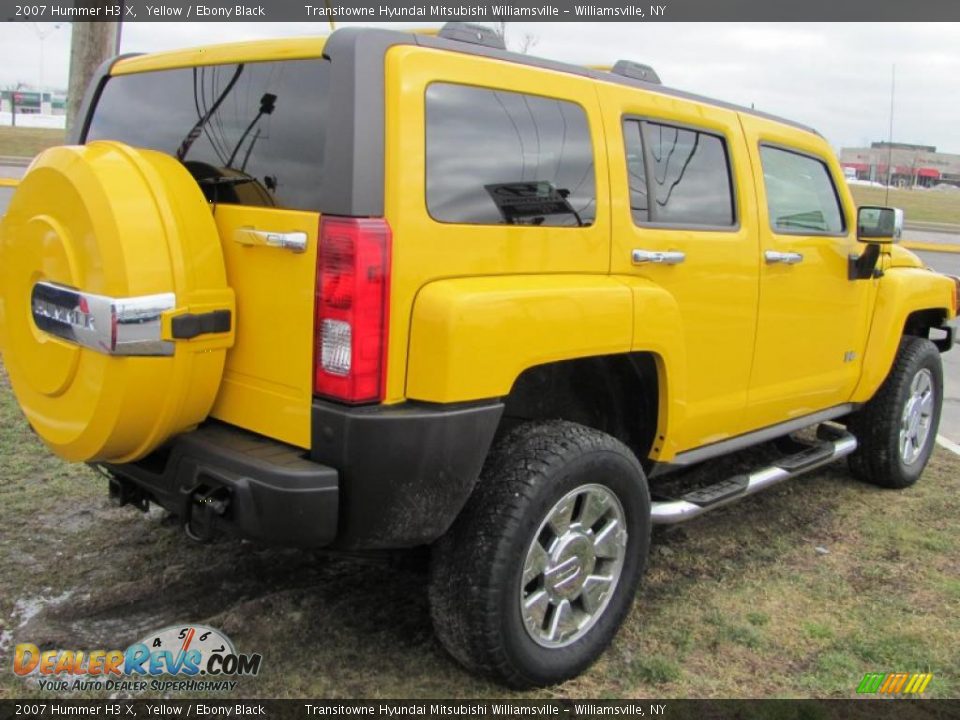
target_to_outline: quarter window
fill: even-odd
[[[593,224],[596,214],[595,168],[592,143],[585,111],[575,103],[527,94],[436,82],[426,90],[426,201],[431,216],[440,222],[484,225],[585,226]]]
[[[775,147],[761,146],[760,152],[763,169],[770,223],[774,232],[786,234],[839,234],[844,232],[844,222],[835,187],[825,164],[819,160],[805,155]]]
[[[656,223],[683,226],[729,227],[736,223],[736,217],[729,161],[723,137],[704,131],[639,120],[625,120],[624,129],[632,217],[637,224]]]

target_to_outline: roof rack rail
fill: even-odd
[[[610,73],[654,84],[662,84],[660,79],[656,71],[651,66],[626,60],[618,60],[610,71]]]
[[[504,50],[506,49],[503,39],[496,31],[489,27],[473,23],[461,22],[448,22],[437,33],[438,37],[450,40],[464,42]]]

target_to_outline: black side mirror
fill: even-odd
[[[867,245],[862,254],[849,256],[848,275],[850,280],[866,279],[878,276],[879,272],[876,267],[882,247],[890,245],[900,240],[904,222],[904,214],[902,209],[871,206],[865,206],[858,209],[857,220],[857,240]]]

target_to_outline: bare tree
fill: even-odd
[[[515,42],[512,35],[508,35],[508,22],[499,22],[493,24],[494,31],[503,41],[507,49],[524,54],[526,54],[539,42],[539,38],[532,33],[527,32],[522,34]]]
[[[76,121],[83,96],[99,65],[116,52],[119,22],[73,22],[72,27],[70,65],[66,123],[68,134]],[[77,5],[93,6],[100,0],[76,0]]]

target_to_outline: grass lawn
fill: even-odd
[[[887,205],[900,208],[905,211],[906,222],[915,221],[960,224],[960,192],[920,190],[890,189],[889,200],[885,201],[886,189],[860,185],[851,185],[850,190],[858,206],[871,205],[883,206]]]
[[[48,147],[63,144],[65,131],[57,129],[29,128],[0,126],[0,156],[32,157]]]
[[[688,525],[655,533],[649,569],[632,611],[613,646],[589,672],[561,686],[532,693],[514,693],[466,673],[443,652],[432,634],[425,591],[426,571],[422,553],[355,558],[263,547],[229,540],[197,546],[158,508],[147,514],[108,505],[104,481],[86,467],[59,462],[42,447],[21,417],[0,367],[0,606],[0,697],[45,696],[42,690],[9,672],[12,644],[31,641],[42,648],[121,649],[150,632],[175,623],[202,622],[225,630],[241,652],[262,652],[265,666],[259,677],[241,680],[234,697],[572,697],[851,697],[864,672],[933,672],[927,697],[960,697],[960,458],[939,448],[919,485],[904,492],[884,491],[854,482],[841,464],[718,511]],[[704,472],[726,473],[751,459],[743,455],[713,464]]]

